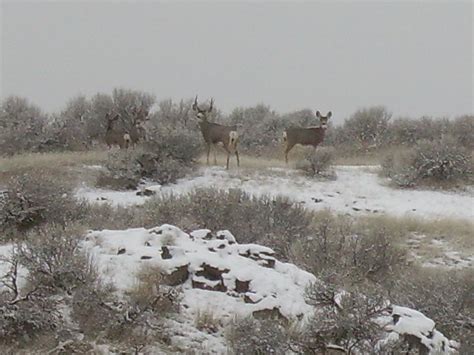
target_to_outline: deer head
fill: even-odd
[[[195,100],[192,106],[193,111],[197,112],[196,113],[196,118],[200,119],[198,120],[207,121],[208,119],[208,115],[212,112],[213,108],[213,98],[211,98],[210,105],[208,109],[207,110],[201,109],[198,105],[198,95],[197,97],[196,95]]]
[[[319,118],[320,122],[320,127],[323,128],[327,128],[327,124],[329,119],[331,118],[333,112],[329,111],[326,116],[322,116],[320,112],[320,111],[317,110],[316,113],[316,117]]]
[[[108,131],[112,130],[113,126],[113,123],[119,119],[120,115],[118,114],[117,114],[113,116],[108,112],[109,113],[106,113],[105,117],[107,121],[107,131]]]

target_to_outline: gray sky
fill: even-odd
[[[384,104],[396,115],[459,115],[473,112],[473,4],[469,2],[297,2],[134,2],[23,2],[3,1],[1,25],[1,96],[22,95],[49,112],[61,109],[68,99],[78,94],[92,95],[98,92],[110,92],[116,86],[153,92],[159,98],[187,98],[197,94],[204,100],[213,95],[218,107],[226,112],[237,106],[247,106],[263,102],[281,113],[307,107],[324,111],[332,110],[339,122],[357,109],[365,106]]]

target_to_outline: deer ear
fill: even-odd
[[[319,118],[321,117],[320,111],[318,109],[316,112],[316,117]]]
[[[332,113],[330,110],[327,115],[328,120],[332,115]]]
[[[107,112],[105,115],[105,118],[109,119],[108,118],[110,117],[110,113]]]

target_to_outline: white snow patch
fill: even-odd
[[[253,195],[285,196],[296,203],[300,203],[310,210],[318,210],[326,208],[339,212],[355,215],[364,214],[385,213],[398,216],[409,216],[435,218],[444,218],[449,217],[469,219],[474,219],[474,195],[472,191],[464,192],[457,192],[395,189],[388,186],[388,180],[380,178],[372,166],[370,170],[365,166],[335,166],[337,179],[333,181],[320,181],[306,177],[293,170],[283,170],[274,168],[261,173],[256,173],[249,176],[239,172],[225,170],[218,167],[204,168],[200,169],[200,176],[181,179],[177,183],[166,186],[146,186],[163,195],[172,193],[179,194],[188,193],[197,188],[209,187],[226,190],[234,188],[239,188]],[[120,192],[82,188],[77,191],[76,195],[92,201],[105,197],[107,202],[116,205],[136,205],[144,202],[148,197],[136,196],[136,191]],[[273,170],[276,174],[267,174]]]

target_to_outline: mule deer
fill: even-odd
[[[130,141],[130,135],[121,131],[114,130],[114,122],[120,118],[120,114],[117,114],[112,117],[110,113],[106,113],[105,117],[107,121],[106,131],[105,136],[105,141],[109,149],[113,146],[117,145],[121,148],[128,148]]]
[[[240,166],[239,154],[237,146],[239,138],[237,130],[237,126],[227,126],[208,121],[208,117],[213,108],[213,100],[212,98],[208,110],[201,109],[198,105],[197,95],[191,109],[196,112],[196,117],[207,148],[207,163],[209,166],[209,158],[211,146],[214,146],[214,163],[217,164],[216,153],[216,145],[221,142],[227,153],[227,158],[226,169],[229,169],[230,154],[234,153],[237,160],[237,166]]]
[[[129,133],[130,142],[134,147],[141,140],[146,141],[146,131],[145,124],[149,119],[148,115],[150,115],[148,111],[142,108],[138,109],[135,107],[130,114],[129,110],[125,110],[131,119],[131,127]]]
[[[313,146],[315,148],[323,142],[325,136],[325,132],[327,128],[327,123],[332,114],[330,111],[326,116],[322,116],[318,110],[315,115],[320,121],[320,126],[316,127],[310,127],[306,128],[298,127],[291,127],[285,130],[283,135],[283,139],[285,144],[285,162],[288,163],[288,153],[296,144],[307,145]]]

